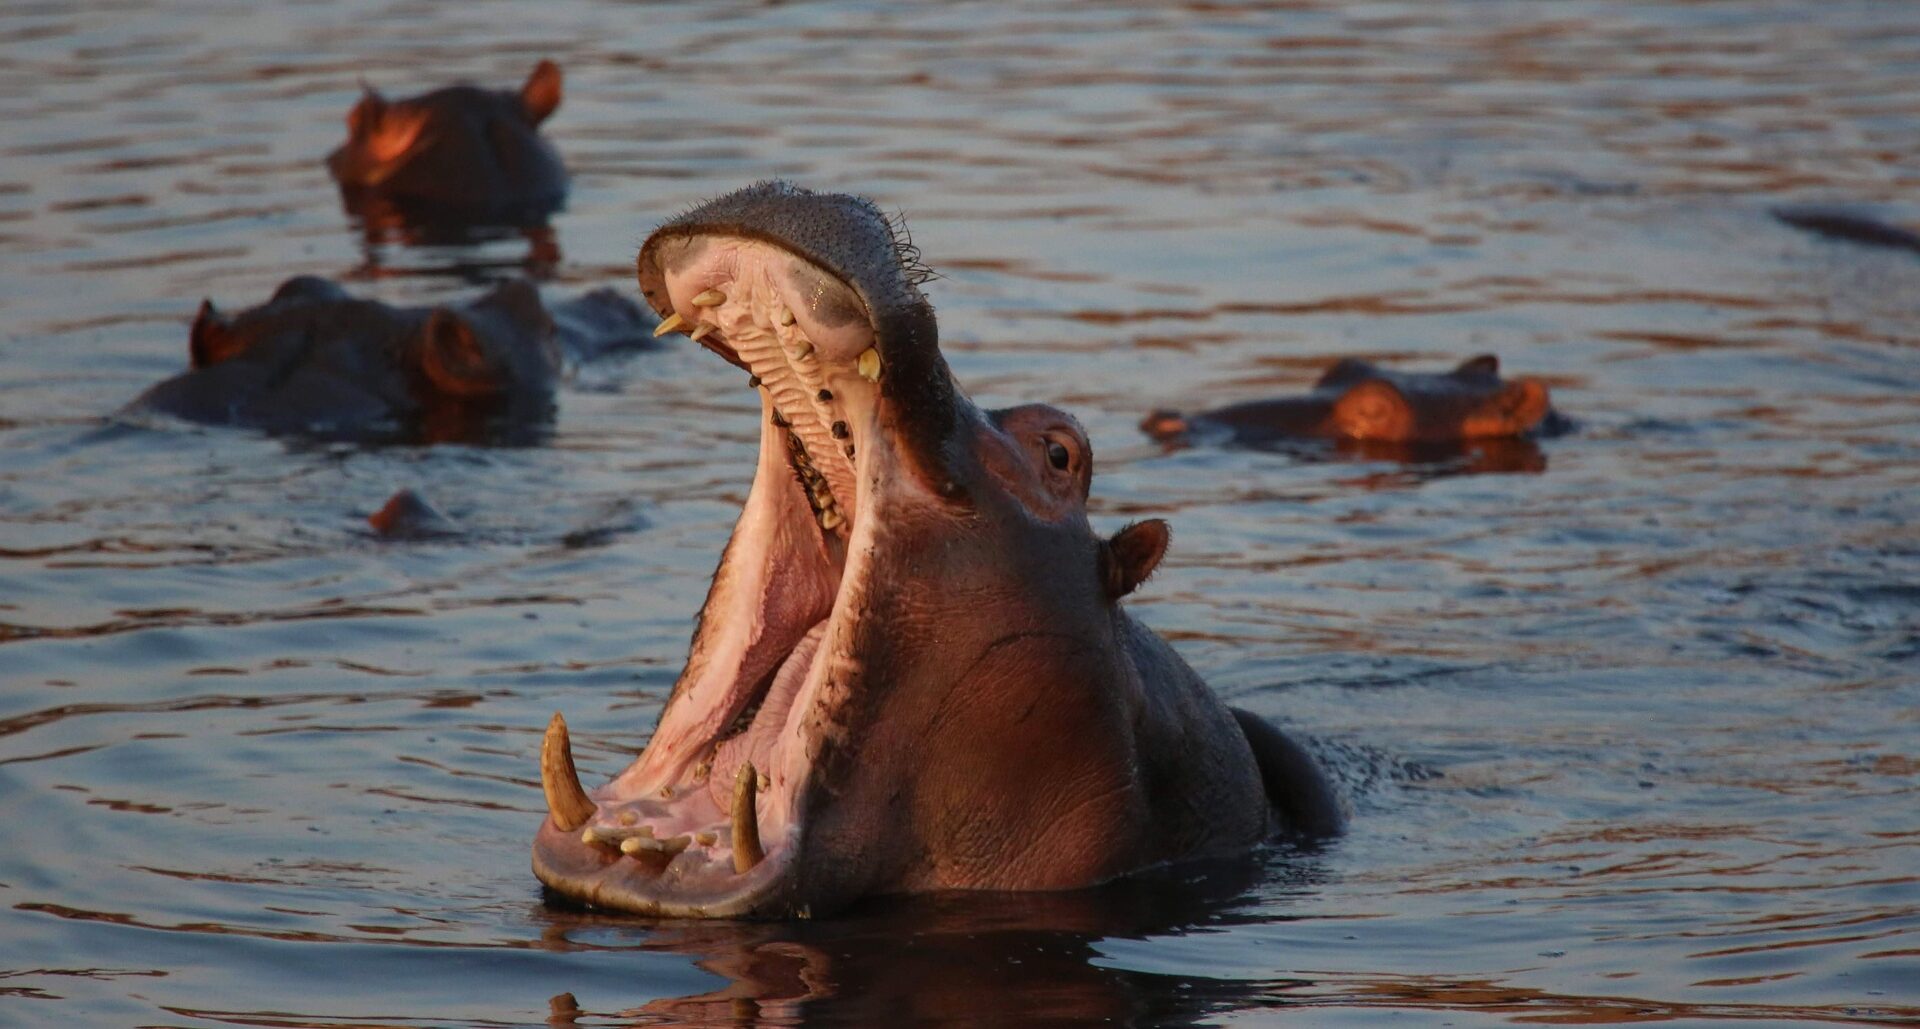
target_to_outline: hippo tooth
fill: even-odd
[[[661,321],[653,331],[653,337],[659,338],[683,327],[686,323],[685,319],[676,312]]]
[[[765,856],[761,846],[757,824],[756,797],[757,773],[749,761],[741,765],[736,775],[732,808],[732,849],[736,873],[744,874],[756,866]]]
[[[690,301],[692,305],[700,307],[715,307],[724,304],[727,298],[724,293],[716,289],[709,288],[694,296]]]
[[[632,810],[622,810],[616,818],[620,825],[630,827],[636,824],[638,820],[638,814]]]
[[[717,834],[711,831],[702,831],[694,834],[694,841],[703,846],[712,846],[717,840]]]
[[[795,324],[796,318],[791,310],[781,307],[778,312],[777,321],[780,326],[791,326]]]
[[[876,348],[868,348],[858,357],[858,371],[861,376],[872,382],[879,382],[881,370],[881,361],[880,356]]]
[[[814,348],[811,342],[805,339],[799,339],[796,345],[794,352],[796,359],[805,359],[811,356]]]
[[[844,519],[836,508],[828,507],[820,513],[819,521],[823,529],[831,530],[843,523]]]
[[[644,849],[644,845],[639,837],[630,837],[621,841],[619,849],[622,853],[630,856],[635,854]]]
[[[659,850],[668,855],[676,855],[687,849],[693,838],[687,834],[681,834],[660,842]]]
[[[713,332],[717,327],[712,323],[702,323],[688,333],[689,338],[697,342]]]
[[[549,724],[543,742],[541,758],[542,783],[552,820],[559,829],[569,832],[585,824],[597,809],[580,783],[571,752],[569,733],[562,714],[556,712]]]

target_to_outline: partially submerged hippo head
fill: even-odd
[[[350,210],[366,209],[390,218],[395,210],[423,221],[472,221],[520,224],[540,222],[563,203],[568,179],[558,154],[537,130],[562,101],[562,74],[557,64],[542,60],[519,90],[491,90],[463,83],[410,98],[390,101],[370,87],[348,114],[349,138],[326,159]]]
[[[533,286],[519,280],[505,281],[472,303],[404,309],[353,297],[329,280],[303,275],[286,281],[265,304],[229,316],[205,300],[190,330],[190,370],[154,386],[130,405],[133,411],[154,411],[193,421],[337,438],[399,439],[426,442],[483,440],[550,418],[561,356],[552,321]]]
[[[1528,435],[1539,429],[1550,414],[1549,389],[1537,379],[1501,380],[1496,356],[1484,355],[1469,359],[1447,373],[1406,373],[1386,371],[1359,359],[1342,359],[1326,372],[1306,395],[1238,404],[1192,416],[1162,410],[1151,413],[1140,427],[1156,439],[1171,443],[1194,436],[1226,435],[1234,442],[1254,444],[1285,439],[1315,438],[1390,444],[1437,444]]]
[[[542,776],[550,810],[532,850],[535,874],[560,896],[626,911],[687,916],[819,914],[865,895],[946,889],[1042,889],[1084,886],[1163,861],[1247,848],[1281,827],[1321,833],[1338,826],[1339,809],[1314,763],[1270,726],[1224,707],[1163,641],[1133,621],[1117,603],[1153,570],[1169,541],[1164,522],[1147,521],[1100,539],[1084,514],[1093,458],[1086,436],[1069,414],[1041,405],[982,412],[959,389],[943,360],[915,258],[870,202],[767,183],[723,197],[670,222],[647,239],[637,260],[642,293],[667,321],[744,371],[760,393],[761,439],[753,485],[701,612],[688,659],[645,752],[614,780],[588,794],[576,778],[565,724],[556,714],[542,752]]]

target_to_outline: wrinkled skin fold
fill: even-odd
[[[541,757],[549,814],[533,845],[533,870],[560,897],[647,915],[780,917],[826,913],[863,896],[956,889],[1037,890],[1082,887],[1167,861],[1242,851],[1282,831],[1317,837],[1338,830],[1341,806],[1307,753],[1265,722],[1224,706],[1170,648],[1118,604],[1153,570],[1169,542],[1166,524],[1148,520],[1102,540],[1085,518],[1092,450],[1073,417],[1043,404],[983,412],[956,385],[941,355],[917,257],[870,202],[768,182],[709,202],[655,230],[638,254],[639,287],[663,321],[739,367],[760,398],[761,444],[752,487],[699,618],[687,662],[643,754],[610,782],[589,793],[574,776],[565,723],[556,715]]]

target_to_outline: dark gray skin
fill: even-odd
[[[427,228],[481,224],[527,226],[540,224],[563,204],[569,182],[559,154],[537,131],[562,101],[561,73],[557,65],[543,59],[520,90],[491,90],[461,83],[416,97],[389,101],[370,87],[348,115],[349,138],[326,159],[350,212],[363,215],[370,223],[395,221]]]
[[[530,283],[511,279],[464,305],[404,308],[352,297],[332,281],[303,275],[286,281],[267,303],[230,316],[204,301],[190,331],[190,369],[153,387],[129,404],[127,413],[159,413],[199,423],[252,428],[274,433],[375,442],[526,442],[538,437],[553,415],[555,388],[568,353],[593,357],[616,345],[651,343],[652,317],[612,290],[599,290],[548,309]]]
[[[1782,223],[1831,239],[1869,246],[1906,251],[1911,254],[1920,254],[1920,233],[1878,218],[1869,213],[1845,207],[1826,205],[1791,205],[1773,208],[1771,214]]]
[[[1342,359],[1325,373],[1308,394],[1236,404],[1190,416],[1158,409],[1142,421],[1141,429],[1161,442],[1218,441],[1253,446],[1285,440],[1320,439],[1399,445],[1455,444],[1471,440],[1514,438],[1558,431],[1565,422],[1551,412],[1548,388],[1537,379],[1501,380],[1497,357],[1482,354],[1445,373],[1407,373],[1388,371],[1357,359]]]
[[[1101,539],[1086,521],[1092,450],[1072,417],[1045,404],[983,412],[959,389],[940,354],[933,311],[917,287],[925,272],[872,203],[770,182],[713,201],[661,227],[641,249],[638,278],[650,305],[715,353],[749,371],[762,400],[762,442],[755,482],[701,613],[686,667],[642,756],[609,784],[587,795],[574,773],[565,724],[555,716],[541,763],[550,812],[533,845],[535,874],[562,898],[639,913],[710,917],[819,915],[866,896],[961,889],[1036,890],[1084,887],[1169,861],[1242,852],[1281,832],[1313,838],[1339,831],[1343,812],[1324,775],[1302,748],[1263,722],[1226,707],[1164,641],[1132,619],[1118,602],[1152,573],[1169,543],[1167,524],[1151,519]]]

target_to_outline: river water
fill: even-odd
[[[1846,202],[1893,222],[1920,222],[1920,6],[1878,3],[678,4],[16,1],[0,9],[0,847],[0,1024],[63,1026],[434,1026],[1116,1021],[1123,1024],[1912,1023],[1920,1009],[1920,257],[1807,236],[1768,215],[1781,202]],[[1130,604],[1224,695],[1315,741],[1353,806],[1352,830],[1333,845],[1056,896],[917,898],[792,925],[652,923],[546,907],[529,870],[540,729],[565,710],[589,784],[615,773],[646,740],[747,483],[757,426],[739,373],[687,345],[588,366],[563,388],[555,432],[537,447],[357,447],[109,418],[130,396],[185,365],[185,326],[203,295],[236,310],[304,272],[398,303],[453,298],[523,268],[557,295],[630,282],[634,248],[656,221],[702,198],[773,176],[868,195],[905,216],[929,265],[949,363],[982,403],[1056,402],[1084,420],[1096,448],[1095,527],[1162,515],[1177,533],[1165,567]],[[417,247],[352,223],[321,166],[363,78],[399,96],[463,77],[512,86],[544,55],[565,66],[568,95],[548,129],[575,176],[551,239]],[[1484,351],[1548,383],[1577,430],[1522,452],[1414,463],[1150,444],[1135,426],[1150,407],[1194,408],[1299,390],[1339,355],[1432,370]],[[419,488],[467,529],[450,541],[382,542],[363,519],[398,487]]]

